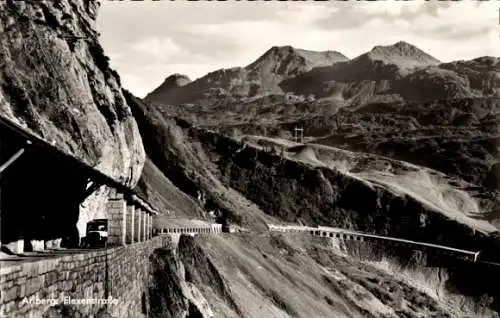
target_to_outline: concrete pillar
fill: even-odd
[[[152,215],[150,215],[151,232],[155,231],[154,230],[154,216]]]
[[[125,245],[126,229],[126,218],[127,204],[124,198],[123,194],[117,192],[116,190],[112,189],[109,197],[107,205],[108,225],[108,243],[118,245]]]
[[[146,213],[146,240],[149,240],[150,238],[150,231],[151,233],[150,224],[150,214],[148,213]]]
[[[148,214],[148,239],[151,239],[152,237],[153,230],[152,221],[152,214]]]
[[[152,237],[152,215],[150,214],[148,214],[148,239],[151,239]]]
[[[136,207],[135,210],[135,231],[136,229],[135,238],[134,242],[141,242],[141,209],[138,207]]]
[[[142,241],[145,241],[147,236],[146,235],[146,230],[147,214],[145,210],[143,209],[141,209],[142,217],[141,215],[142,223]]]
[[[154,215],[150,214],[150,238],[152,238],[152,234],[154,230],[153,227],[153,216]]]
[[[127,208],[127,217],[128,223],[127,221],[126,236],[126,244],[130,244],[134,243],[135,229],[135,206],[133,205],[128,205]]]
[[[144,212],[142,208],[139,208],[136,212],[140,214],[140,221],[138,225],[140,229],[139,232],[139,239],[142,243],[144,240],[144,219],[145,215]]]

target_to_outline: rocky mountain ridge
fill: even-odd
[[[183,111],[174,107],[183,104],[192,104],[201,109],[209,109],[223,98],[230,104],[242,103],[272,95],[293,95],[328,101],[338,106],[360,106],[370,102],[397,101],[423,101],[439,99],[500,96],[500,59],[496,57],[482,57],[467,61],[443,63],[417,47],[403,41],[391,45],[376,46],[370,51],[352,59],[348,58],[336,51],[320,52],[305,51],[288,46],[271,48],[254,62],[245,67],[238,67],[212,72],[182,87],[170,88],[159,87],[145,97],[145,101],[161,107],[172,108],[173,112],[181,114]]]
[[[210,73],[206,76],[191,82],[186,75],[175,74],[167,77],[163,84],[145,97],[147,101],[151,99],[168,101],[168,103],[189,103],[199,99],[226,96],[258,96],[282,92],[278,85],[283,79],[293,77],[311,70],[316,67],[326,66],[340,61],[344,61],[348,58],[336,51],[317,52],[298,49],[288,46],[279,47],[275,45],[255,61],[245,67],[239,67],[218,70]],[[170,83],[181,79],[182,85],[175,85]]]

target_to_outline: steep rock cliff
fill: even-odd
[[[137,125],[121,92],[119,76],[109,67],[108,61],[98,41],[98,34],[95,30],[94,25],[99,4],[96,0],[60,1],[0,1],[0,111],[1,115],[20,125],[61,149],[117,180],[128,185],[133,185],[138,181],[145,159],[145,155]]]
[[[129,187],[135,185],[139,179],[145,160],[145,153],[136,122],[121,92],[119,75],[109,67],[108,58],[104,53],[99,43],[99,36],[94,27],[99,3],[95,0],[31,1],[10,1],[0,1],[0,114],[42,138],[49,143]],[[85,232],[85,224],[91,219],[103,217],[108,191],[102,187],[82,202],[77,226],[81,237]],[[46,169],[41,166],[37,169]]]

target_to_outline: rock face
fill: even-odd
[[[174,250],[164,249],[159,249],[151,256],[152,268],[152,283],[149,289],[150,299],[150,308],[149,317],[213,317],[211,310],[202,294],[193,283],[187,280],[184,265],[177,256]]]
[[[98,42],[98,33],[93,29],[99,4],[96,0],[65,0],[56,2],[50,1],[0,1],[0,111],[2,115],[17,123],[63,150],[117,180],[130,186],[134,185],[139,179],[145,159],[145,153],[135,120],[122,94],[118,75],[109,67],[108,60]]]

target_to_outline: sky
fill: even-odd
[[[111,61],[111,65],[120,75],[123,86],[139,97],[143,97],[161,84],[165,78],[174,73],[185,74],[193,80],[217,69],[248,65],[273,46],[290,45],[297,48],[317,51],[336,50],[352,59],[378,45],[390,45],[402,40],[412,44],[444,62],[474,58],[487,55],[500,57],[499,3],[495,1],[481,1],[465,0],[457,2],[419,1],[400,1],[392,0],[371,2],[361,1],[334,1],[320,2],[298,1],[289,2],[237,1],[218,2],[214,1],[102,1],[96,26],[100,34],[100,42]]]

